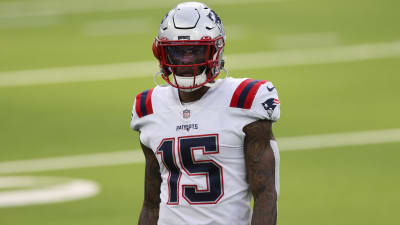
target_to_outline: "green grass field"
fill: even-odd
[[[68,1],[54,0],[0,0],[0,225],[117,225],[136,224],[143,199],[144,163],[137,163],[35,172],[1,172],[1,165],[10,161],[36,159],[97,153],[107,153],[139,149],[138,136],[129,127],[132,104],[136,93],[154,86],[152,76],[157,69],[157,63],[152,57],[151,46],[162,17],[179,1],[97,0]],[[212,0],[205,2],[221,16],[227,31],[226,65],[232,77],[248,77],[273,81],[279,92],[282,110],[281,120],[274,127],[277,138],[311,135],[396,129],[400,129],[400,75],[400,44],[395,45],[400,39],[400,2],[395,0],[338,0],[334,1],[300,0]],[[344,145],[295,151],[281,151],[281,194],[279,202],[279,225],[400,225],[399,211],[400,193],[400,131],[397,139],[374,144]],[[2,178],[11,176],[58,177],[89,180],[99,184],[100,192],[93,197],[60,203],[9,207],[1,207],[2,197],[14,188],[1,182]],[[359,53],[365,58],[346,59],[349,55],[339,55],[340,60],[319,62],[317,54],[313,63],[250,67],[245,67],[252,59],[245,61],[241,67],[228,63],[238,55],[265,52],[287,52],[295,49],[306,53],[316,49],[332,49],[359,45],[378,46],[376,51]],[[18,76],[18,71],[25,71],[30,81],[38,69],[82,68],[87,65],[95,68],[110,64],[154,61],[154,66],[147,68],[141,76],[118,78],[119,71],[108,74],[106,79],[85,80],[85,74],[72,82],[40,83],[32,84],[13,78]]]

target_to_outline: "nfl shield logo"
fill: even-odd
[[[183,118],[187,119],[188,118],[190,117],[190,110],[186,109],[184,110],[183,111]]]

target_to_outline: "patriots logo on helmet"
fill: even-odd
[[[169,15],[169,11],[163,18],[160,24],[163,24],[166,19]]]
[[[267,112],[270,117],[271,117],[277,105],[281,104],[280,103],[279,99],[273,98],[271,98],[267,100],[263,103],[262,104],[264,108]]]
[[[212,10],[210,10],[210,12],[207,16],[209,19],[215,23],[222,33],[224,33],[224,30],[221,19],[220,18],[216,12]]]

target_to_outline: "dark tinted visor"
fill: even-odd
[[[169,63],[175,65],[185,65],[198,64],[205,63],[207,60],[207,50],[209,46],[199,45],[193,45],[189,46],[167,46],[166,49],[166,54],[168,62]]]

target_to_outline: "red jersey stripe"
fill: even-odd
[[[258,90],[261,85],[267,82],[268,81],[263,80],[258,82],[251,88],[251,89],[248,94],[246,98],[245,103],[243,108],[246,109],[250,109],[254,100],[256,94]]]
[[[135,109],[137,114],[139,118],[143,117],[140,106],[141,104],[141,99],[142,93],[141,93],[137,95],[136,98],[136,102]]]
[[[243,81],[242,82],[236,89],[233,95],[230,103],[230,107],[237,107],[240,95],[244,88],[252,81],[254,81],[251,79],[247,79]]]

